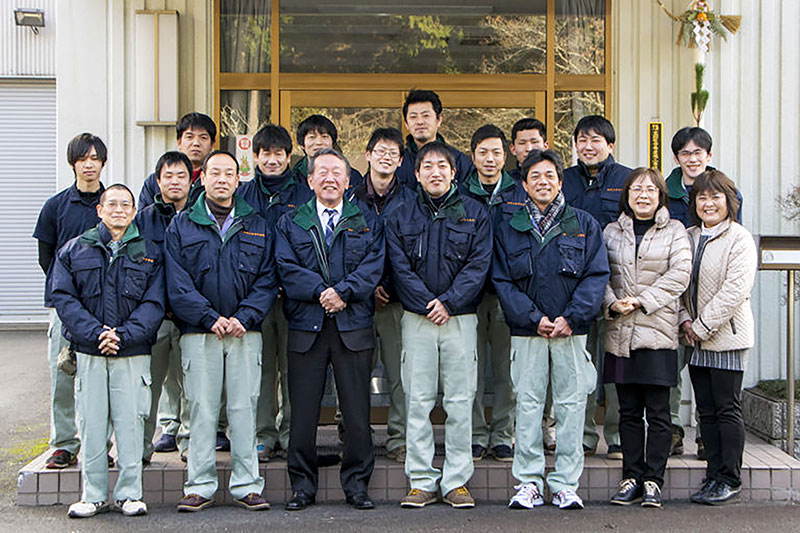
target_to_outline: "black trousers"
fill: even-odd
[[[340,480],[344,493],[348,496],[366,492],[374,465],[372,441],[369,423],[370,403],[369,388],[373,350],[351,351],[342,342],[334,319],[325,318],[323,327],[307,353],[288,351],[288,383],[291,406],[290,439],[288,454],[288,470],[293,491],[301,491],[309,495],[315,495],[318,487],[318,474],[316,440],[321,401],[323,397],[328,364],[332,364],[342,414],[347,436],[340,471]]]
[[[706,479],[723,482],[733,487],[739,487],[741,483],[741,468],[745,437],[745,432],[741,407],[741,396],[743,372],[702,367],[690,365],[689,370],[695,395],[707,460]]]
[[[623,479],[634,478],[639,482],[650,481],[656,482],[660,488],[663,484],[664,474],[671,444],[672,430],[670,419],[669,398],[670,388],[666,386],[634,384],[617,384],[616,388],[618,396],[620,417],[619,426],[620,437],[623,454]],[[645,417],[647,421],[647,434],[645,438]]]

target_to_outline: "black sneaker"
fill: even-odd
[[[622,479],[619,485],[619,491],[611,498],[610,503],[616,505],[621,505],[626,506],[641,501],[643,492],[642,485],[633,478]]]
[[[177,451],[178,449],[176,441],[176,436],[164,433],[160,437],[154,444],[154,451],[160,453],[165,453]]]
[[[473,444],[471,448],[472,452],[472,457],[474,461],[480,461],[486,456],[487,452],[487,448],[478,444]]]
[[[57,449],[48,459],[46,465],[46,469],[63,469],[73,465],[77,464],[77,456],[64,449]]]
[[[623,453],[621,445],[612,445],[614,444],[608,446],[607,459],[614,460],[623,460]]]
[[[716,480],[709,480],[707,479],[699,490],[690,496],[690,501],[693,503],[705,503],[706,499],[708,495],[713,489],[716,484]]]
[[[511,447],[507,445],[499,445],[492,448],[492,455],[495,460],[502,462],[509,462],[513,461],[513,452]]]
[[[644,492],[641,505],[643,507],[654,507],[658,508],[662,507],[661,490],[657,483],[648,480],[644,482]]]
[[[215,447],[216,451],[230,451],[230,441],[226,435],[224,431],[218,431],[216,435],[216,445]]]
[[[708,492],[704,500],[702,503],[709,505],[725,505],[741,502],[741,487],[733,487],[724,482],[718,481]]]

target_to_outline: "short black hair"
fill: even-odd
[[[723,172],[716,170],[707,170],[696,178],[690,192],[689,214],[691,222],[695,225],[701,225],[702,221],[697,213],[696,203],[696,199],[699,194],[705,192],[720,192],[725,196],[726,200],[728,214],[727,218],[732,221],[737,221],[740,204],[737,195],[737,190],[733,182]]]
[[[309,158],[308,167],[308,176],[312,176],[315,163],[318,158],[325,155],[332,155],[343,161],[345,165],[346,175],[349,178],[351,174],[351,168],[350,164],[348,160],[342,153],[335,149],[331,148],[324,148],[317,153],[313,156]]]
[[[288,156],[292,151],[292,140],[288,131],[283,126],[272,124],[268,124],[263,127],[253,136],[252,143],[252,148],[253,152],[256,156],[263,150],[267,151],[271,149],[283,149]]]
[[[177,138],[179,141],[185,131],[191,129],[200,129],[206,131],[209,135],[212,143],[216,142],[217,128],[213,120],[207,115],[196,112],[192,112],[182,116],[177,125],[176,126]]]
[[[392,127],[385,128],[376,128],[371,135],[365,150],[371,152],[379,141],[386,141],[397,144],[399,149],[400,157],[404,156],[404,143],[401,131]]]
[[[559,154],[555,151],[551,149],[543,150],[532,150],[528,155],[521,165],[521,172],[522,180],[527,182],[529,170],[535,165],[543,161],[550,161],[555,166],[559,181],[559,182],[563,182],[563,163]]]
[[[311,132],[326,133],[330,136],[334,145],[338,142],[338,132],[336,127],[332,121],[323,115],[317,114],[313,114],[304,119],[298,126],[296,134],[297,143],[300,147],[304,146],[305,137]]]
[[[224,154],[233,159],[236,165],[236,173],[239,174],[239,165],[238,161],[234,155],[229,152],[225,150],[214,150],[205,158],[203,162],[202,169],[203,174],[207,173],[206,172],[207,166],[208,161],[214,156],[220,154]]]
[[[412,89],[406,97],[403,107],[403,117],[405,121],[407,114],[408,108],[410,104],[430,102],[437,117],[441,116],[443,108],[441,101],[437,93],[431,90],[426,90]]]
[[[100,196],[98,203],[100,204],[104,204],[106,197],[108,192],[114,190],[124,190],[130,195],[133,207],[135,207],[135,198],[132,192],[128,186],[124,184],[120,183],[115,183],[104,189],[104,190]]]
[[[179,151],[168,151],[161,156],[157,162],[155,169],[155,175],[157,180],[160,180],[162,169],[166,166],[170,166],[178,164],[182,164],[186,166],[190,179],[193,174],[193,167],[188,157],[183,153]]]
[[[599,115],[589,115],[581,118],[576,125],[574,132],[574,140],[577,141],[579,134],[583,133],[587,134],[592,131],[604,137],[607,143],[611,144],[615,143],[616,138],[614,128],[610,121],[604,117]]]
[[[69,143],[67,149],[67,159],[70,166],[74,169],[74,165],[80,160],[85,158],[90,152],[92,147],[94,147],[98,158],[105,165],[107,158],[107,148],[103,141],[98,137],[88,132],[84,132],[73,138]]]
[[[422,161],[427,154],[432,153],[443,155],[447,160],[453,170],[456,170],[456,163],[454,155],[451,148],[441,141],[433,141],[424,145],[423,147],[419,149],[415,163],[415,170],[419,171]]]
[[[516,136],[520,131],[531,130],[538,130],[543,140],[547,141],[546,128],[543,122],[535,118],[522,118],[516,122],[512,127],[511,134],[511,143],[515,142]]]
[[[673,137],[671,143],[671,148],[675,156],[692,140],[700,148],[710,153],[712,148],[712,139],[709,133],[701,127],[685,127],[678,130]]]
[[[470,145],[472,153],[474,153],[478,145],[485,140],[491,138],[499,138],[502,144],[504,153],[506,150],[506,145],[507,143],[506,138],[502,130],[494,124],[485,124],[477,129],[472,136]]]

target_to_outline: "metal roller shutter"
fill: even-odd
[[[44,276],[37,262],[37,242],[31,237],[41,206],[56,191],[56,95],[55,82],[0,82],[0,323],[30,323],[47,321],[47,312],[43,305],[43,292]]]

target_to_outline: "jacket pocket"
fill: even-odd
[[[560,264],[559,269],[560,273],[572,277],[579,277],[584,268],[585,258],[585,237],[561,237],[558,242],[558,246],[560,258]]]
[[[508,255],[508,265],[510,278],[516,280],[514,281],[528,278],[533,275],[533,267],[529,249],[524,249],[513,252],[513,255]]]
[[[125,278],[123,284],[122,295],[134,300],[141,300],[147,287],[147,283],[150,272],[152,268],[149,263],[142,263],[126,262],[124,268]]]
[[[138,393],[137,403],[139,416],[145,419],[149,417],[152,399],[151,396],[151,390],[152,380],[150,374],[142,374],[141,377]]]
[[[242,231],[240,235],[239,260],[239,269],[250,274],[257,274],[264,254],[265,244],[265,237],[259,234]]]
[[[418,253],[418,242],[421,238],[424,227],[420,224],[401,224],[398,229],[398,234],[400,238],[404,253],[410,258],[414,258]]]
[[[470,246],[472,239],[473,227],[449,222],[446,224],[447,232],[445,255],[452,260],[461,261],[465,260],[469,252]]]
[[[364,259],[367,253],[370,241],[368,232],[360,232],[348,230],[344,232],[345,236],[345,268],[348,273],[355,269]]]
[[[87,259],[74,260],[71,265],[72,271],[79,297],[83,300],[88,298],[92,298],[100,295],[101,291],[101,286],[103,261],[100,257]]]

